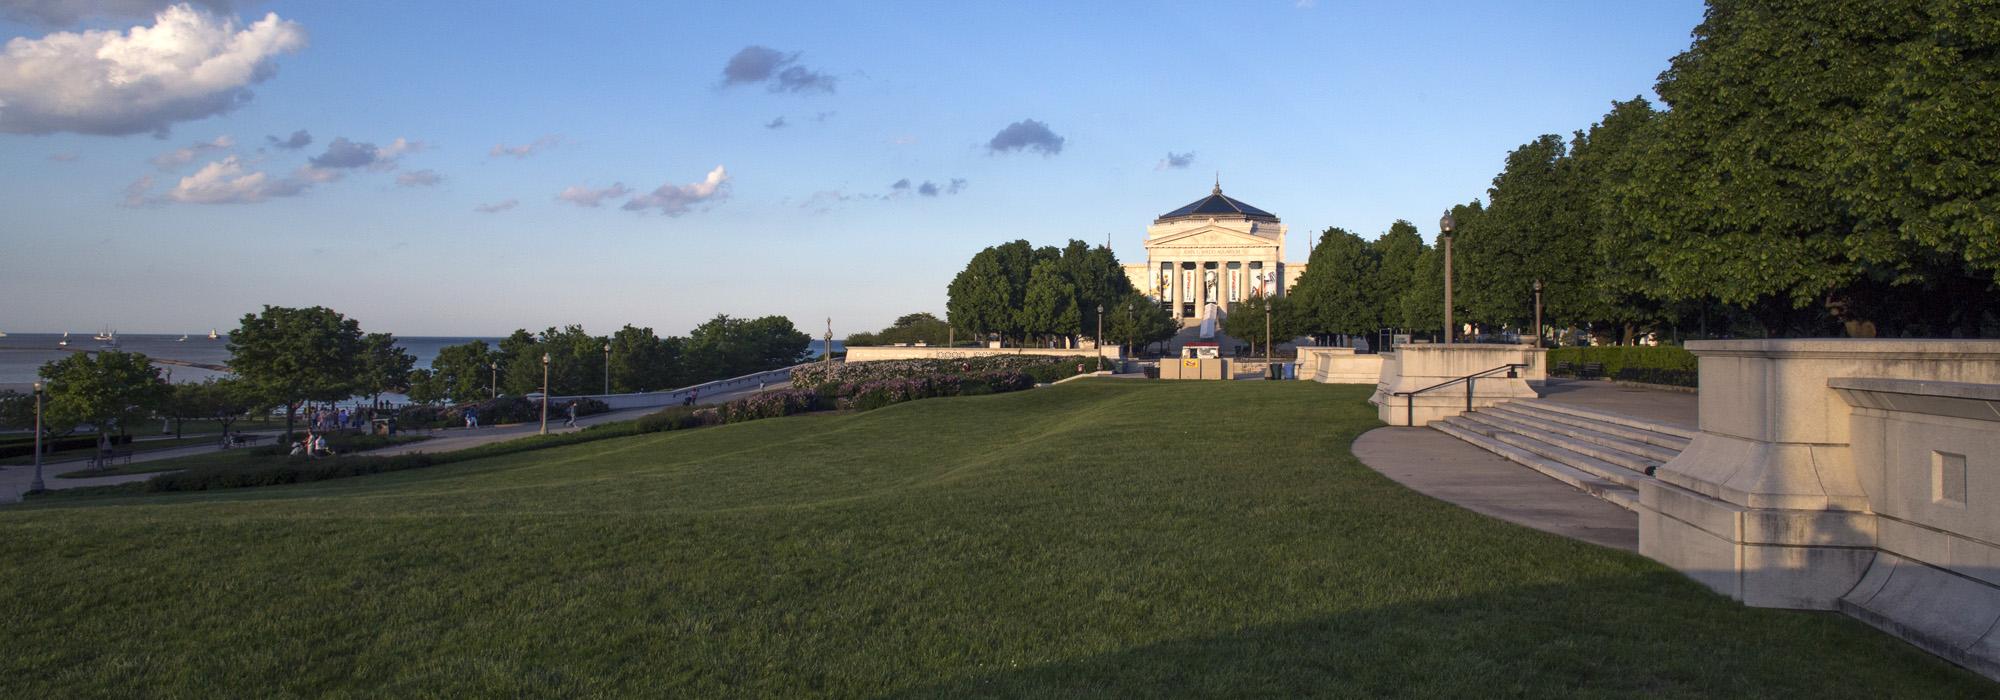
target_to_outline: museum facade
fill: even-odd
[[[1287,226],[1275,215],[1223,194],[1219,182],[1208,196],[1156,218],[1148,228],[1145,241],[1146,261],[1122,266],[1133,285],[1167,309],[1186,326],[1200,326],[1204,320],[1219,320],[1235,304],[1259,295],[1282,295],[1295,284],[1307,265],[1283,261]]]

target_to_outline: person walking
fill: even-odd
[[[479,426],[478,421],[477,410],[469,407],[464,412],[464,416],[467,429],[475,429]]]
[[[578,405],[577,401],[573,400],[567,404],[566,410],[567,418],[565,423],[565,427],[575,427],[576,424]]]

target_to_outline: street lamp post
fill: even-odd
[[[1265,301],[1266,331],[1266,349],[1265,358],[1268,362],[1274,355],[1272,347],[1272,298],[1266,297]]]
[[[34,382],[32,386],[35,400],[34,476],[29,489],[30,492],[39,492],[45,490],[42,467],[42,455],[43,451],[42,440],[43,431],[42,424],[42,392],[45,385],[41,382]]]
[[[1454,343],[1455,329],[1453,314],[1452,238],[1456,222],[1448,209],[1440,220],[1440,236],[1444,249],[1444,317],[1445,335],[1443,341],[1446,345]]]
[[[539,434],[546,435],[548,406],[549,376],[550,355],[545,352],[541,359],[544,370],[544,374],[541,395],[540,426]]]
[[[1102,370],[1103,360],[1102,344],[1103,320],[1104,306],[1100,303],[1096,306],[1097,320],[1097,330],[1095,342],[1097,351],[1098,361],[1098,368]]]
[[[1536,279],[1533,284],[1535,296],[1535,313],[1534,332],[1537,348],[1543,347],[1542,316],[1542,293],[1544,285],[1542,280]]]
[[[490,398],[497,398],[497,361],[490,363],[490,386],[489,388]]]
[[[611,346],[608,342],[603,346],[604,358],[604,394],[608,396],[610,394],[609,375],[610,367],[609,365]]]

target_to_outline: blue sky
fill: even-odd
[[[1309,236],[1332,225],[1372,238],[1403,217],[1430,233],[1446,205],[1480,196],[1508,150],[1543,133],[1570,133],[1601,117],[1612,100],[1645,94],[1701,18],[1699,2],[1179,3],[427,3],[207,0],[188,20],[239,40],[208,49],[250,55],[259,72],[191,78],[172,109],[123,87],[75,97],[77,81],[38,77],[11,46],[0,62],[0,230],[0,330],[182,332],[229,326],[260,304],[327,305],[359,319],[364,328],[408,335],[490,335],[575,322],[602,333],[628,322],[679,335],[712,314],[785,314],[816,336],[831,315],[837,334],[878,328],[903,312],[944,310],[944,285],[979,248],[1006,240],[1111,242],[1123,261],[1139,260],[1149,219],[1204,195],[1219,170],[1225,192],[1280,215],[1292,228],[1290,259],[1303,260]],[[59,34],[156,25],[154,0],[0,0],[0,37],[54,47]],[[1031,119],[1061,139],[1060,151],[990,148],[1001,130]],[[748,47],[767,47],[779,61],[743,64],[745,81],[725,85],[724,67]],[[303,129],[312,143],[294,151],[272,143]],[[104,71],[83,52],[64,70]],[[1164,165],[1168,153],[1194,154],[1184,168]],[[252,30],[269,13],[285,25]]]

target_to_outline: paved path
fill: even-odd
[[[1365,465],[1416,491],[1495,518],[1607,547],[1636,551],[1638,544],[1637,515],[1434,429],[1385,427],[1361,435],[1352,445],[1353,454]]]
[[[454,451],[537,434],[541,425],[537,422],[474,429],[456,428],[431,431],[432,439],[369,451],[369,455],[392,455],[419,452],[437,453]],[[86,468],[86,460],[66,460],[43,464],[44,486],[51,490],[118,484],[149,479],[161,472],[72,479],[58,478],[54,475]],[[581,417],[576,428],[562,428],[561,408],[552,403],[549,429],[550,433],[571,432],[593,425],[636,418],[659,409],[654,407],[628,409]],[[16,503],[32,484],[34,469],[32,465],[0,468],[0,505]],[[133,464],[215,452],[221,449],[216,445],[196,445],[137,453],[130,460]],[[703,397],[699,404],[711,405],[738,399],[766,390],[789,388],[789,382],[780,382],[761,389],[753,387]],[[281,431],[246,433],[270,436],[281,435]]]
[[[1542,400],[1631,417],[1690,430],[1698,430],[1698,394],[1637,387],[1607,381],[1550,378],[1541,389]]]

